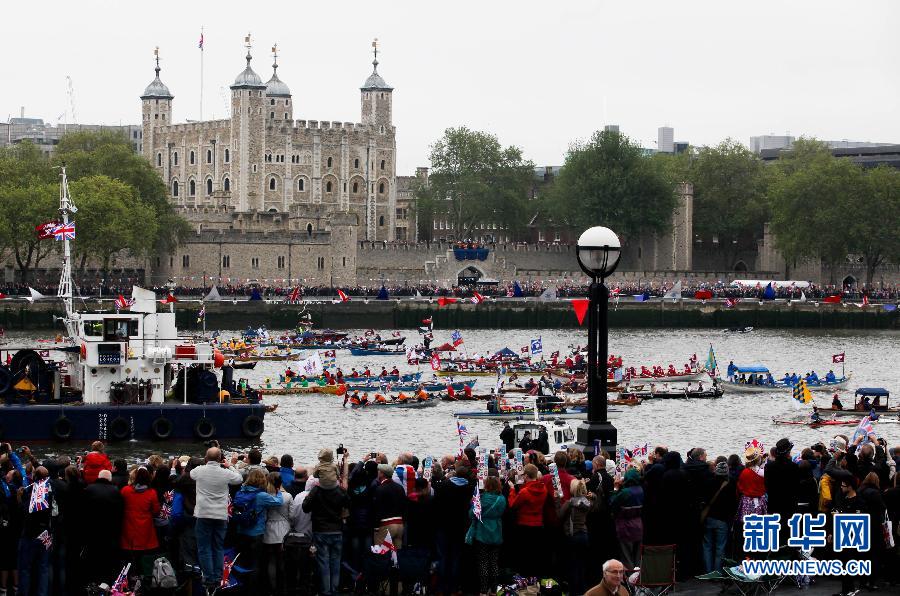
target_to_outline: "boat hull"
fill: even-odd
[[[264,420],[265,406],[261,404],[212,404],[208,405],[165,403],[148,405],[126,405],[118,406],[106,404],[61,405],[12,405],[0,406],[0,435],[3,441],[90,441],[100,439],[108,442],[130,440],[158,440],[153,431],[154,422],[163,417],[171,423],[171,432],[165,440],[193,440],[199,442],[214,438],[219,439],[249,438],[244,431],[244,421],[252,415]],[[65,438],[54,435],[54,427],[62,416],[69,420],[71,430]],[[204,418],[212,423],[212,432],[211,436],[200,436],[194,426]],[[116,421],[120,418],[124,419],[128,426],[127,436],[121,437],[114,436],[114,427],[122,424]]]
[[[455,417],[462,419],[512,420],[522,419],[523,420],[533,418],[534,414],[533,410],[516,411],[506,412],[490,412],[485,410],[483,411],[465,411],[454,414]],[[585,419],[587,415],[587,408],[575,407],[555,411],[539,412],[539,418],[548,420],[557,419]],[[612,419],[616,417],[619,412],[615,410],[608,410],[608,418]]]

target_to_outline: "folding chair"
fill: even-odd
[[[635,596],[661,596],[673,590],[676,582],[675,577],[676,545],[642,545],[638,576],[635,582],[630,584]]]

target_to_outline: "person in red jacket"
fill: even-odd
[[[517,492],[513,483],[509,483],[510,490],[508,499],[509,505],[513,513],[515,525],[514,530],[515,541],[519,551],[515,561],[519,567],[518,571],[524,574],[541,576],[544,569],[543,560],[545,556],[544,550],[540,547],[544,542],[544,507],[547,496],[547,488],[540,479],[537,467],[532,464],[526,464],[524,468],[525,483]]]
[[[132,481],[120,491],[124,501],[123,521],[120,546],[127,558],[136,564],[142,558],[147,562],[151,557],[143,557],[159,547],[156,530],[154,526],[154,518],[159,512],[161,507],[156,491],[150,488],[151,478],[150,472],[145,467],[140,467],[135,471]],[[142,575],[149,575],[150,569],[141,569]]]
[[[101,470],[106,470],[112,472],[113,467],[108,457],[104,452],[104,444],[100,441],[94,441],[91,446],[91,451],[84,458],[82,464],[82,471],[83,479],[86,484],[90,484],[95,483]]]

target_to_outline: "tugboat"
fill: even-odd
[[[65,307],[66,339],[48,350],[4,346],[0,354],[5,365],[0,365],[0,437],[3,441],[68,440],[164,440],[257,439],[263,434],[266,409],[257,391],[251,390],[245,381],[234,382],[232,367],[223,367],[225,357],[210,345],[179,338],[175,322],[174,299],[160,300],[170,306],[167,312],[157,312],[158,301],[154,292],[134,286],[131,303],[120,297],[117,311],[127,307],[129,312],[103,313],[78,313],[73,308],[70,241],[75,234],[63,234],[63,260],[58,295]],[[70,216],[77,211],[69,195],[65,167],[60,174],[60,224],[70,230]],[[216,375],[215,369],[222,369],[221,381]]]

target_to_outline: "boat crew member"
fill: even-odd
[[[367,378],[371,377],[371,372],[368,366],[366,366],[363,373],[363,376]]]
[[[836,381],[836,376],[833,370],[829,370],[825,377],[825,381],[828,383],[835,383]]]
[[[526,453],[533,448],[531,436],[531,431],[526,430],[521,441],[519,443],[518,447],[525,453]]]
[[[407,395],[401,391],[398,395],[397,397],[397,401],[401,403],[405,403],[408,399]]]
[[[807,381],[808,383],[813,384],[819,384],[820,381],[818,375],[814,372],[816,371],[812,371],[809,375]]]
[[[344,381],[344,375],[341,368],[338,368],[335,376],[337,384],[342,384]]]
[[[838,393],[834,393],[831,408],[833,410],[843,410],[843,405],[839,398],[839,397]]]
[[[790,386],[791,384],[791,379],[790,374],[786,372],[782,380],[782,382],[786,385]]]
[[[364,392],[361,397],[359,401],[360,405],[365,406],[369,405],[368,393]]]
[[[398,368],[396,366],[391,370],[390,375],[399,377],[400,373]]]
[[[383,378],[389,375],[385,367],[382,367],[382,370],[379,376],[379,377]]]
[[[792,373],[791,378],[791,384],[792,386],[797,384],[799,380],[799,379],[796,373]]]
[[[468,400],[472,399],[472,390],[471,386],[467,383],[465,383],[463,389],[464,394],[466,399]]]
[[[675,376],[678,374],[673,364],[670,363],[667,370],[667,375],[670,376]]]
[[[858,409],[862,411],[867,411],[871,409],[871,406],[869,398],[867,395],[864,395],[861,400]]]
[[[509,425],[509,421],[503,421],[503,428],[500,434],[500,438],[506,448],[507,453],[511,453],[514,447],[515,433]]]
[[[769,385],[775,386],[775,381],[770,371],[768,374],[767,372],[766,383]]]
[[[285,371],[284,375],[286,382],[290,382],[290,381],[295,374],[289,366]]]
[[[821,419],[819,411],[816,405],[813,403],[813,410],[810,416],[811,423],[816,424],[820,423]]]
[[[375,396],[375,403],[378,404],[383,404],[387,403],[387,400],[384,395],[380,393],[376,393]]]
[[[417,400],[421,402],[422,401],[427,401],[429,398],[428,393],[425,391],[424,386],[420,385],[419,389],[416,395]]]
[[[455,392],[451,383],[447,383],[447,399],[452,401],[456,401],[456,397]]]

